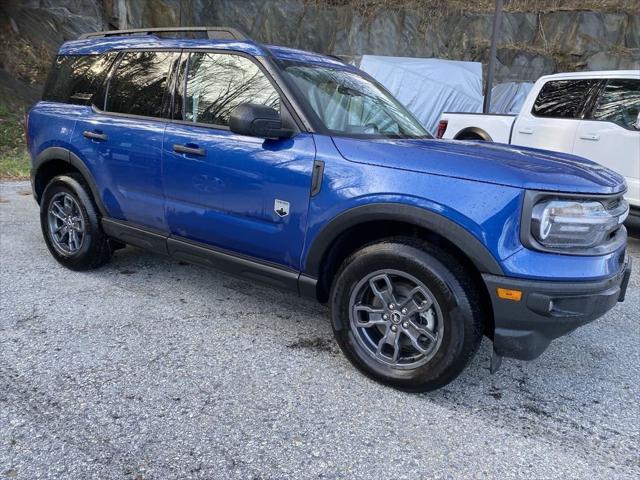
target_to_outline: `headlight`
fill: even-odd
[[[614,198],[609,197],[603,200],[572,198],[544,198],[531,205],[530,224],[530,232],[537,243],[546,249],[557,250],[593,249],[610,242],[628,215],[629,207],[627,202],[621,196]]]

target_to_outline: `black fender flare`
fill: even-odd
[[[457,133],[454,137],[455,141],[456,140],[463,136],[467,134],[471,134],[479,136],[482,140],[487,141],[493,142],[493,140],[489,134],[484,130],[478,127],[466,127]]]
[[[34,160],[31,172],[31,181],[33,188],[34,197],[38,203],[39,201],[35,187],[35,180],[39,170],[50,161],[59,160],[67,162],[79,171],[85,180],[90,189],[94,200],[102,216],[108,216],[107,212],[101,199],[97,185],[90,171],[83,161],[75,154],[66,148],[60,147],[49,147],[38,154]]]
[[[318,279],[320,275],[325,254],[339,235],[351,227],[373,221],[390,221],[401,222],[417,226],[431,231],[450,241],[466,254],[478,270],[482,273],[489,273],[495,275],[504,275],[503,270],[489,250],[474,236],[458,224],[437,213],[418,207],[403,204],[387,203],[376,203],[352,208],[340,214],[330,222],[317,234],[312,243],[306,258],[304,275]]]

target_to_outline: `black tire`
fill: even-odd
[[[84,184],[82,177],[73,175],[60,175],[52,179],[46,187],[43,193],[40,208],[41,227],[46,244],[53,257],[62,265],[72,270],[81,271],[95,269],[106,263],[111,258],[111,248],[108,240],[101,227],[99,215],[88,188]],[[77,251],[71,252],[62,251],[53,238],[53,234],[49,226],[49,210],[55,198],[65,194],[75,199],[84,223],[82,242]]]
[[[487,140],[479,135],[475,134],[465,134],[460,137],[455,139],[457,140],[461,140],[478,141],[487,141]]]
[[[478,292],[471,283],[469,274],[450,252],[412,238],[392,238],[365,247],[351,255],[343,264],[337,274],[331,290],[330,301],[332,325],[337,342],[348,359],[361,371],[370,377],[382,383],[404,391],[421,392],[437,389],[449,383],[461,373],[477,351],[482,337],[484,321]],[[415,366],[392,366],[379,360],[356,335],[363,330],[353,327],[351,302],[356,288],[367,288],[367,277],[382,271],[402,272],[419,281],[427,288],[434,305],[430,310],[438,307],[442,332],[438,333],[439,343],[434,342],[430,359],[424,354],[423,363]],[[375,326],[381,330],[392,328],[387,320],[386,325]]]

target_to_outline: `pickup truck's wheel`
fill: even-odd
[[[102,230],[97,212],[90,195],[79,179],[66,175],[61,175],[52,179],[43,192],[40,215],[42,231],[48,248],[55,259],[64,266],[73,270],[87,270],[96,268],[107,262],[112,254],[107,238]]]
[[[341,349],[353,364],[366,374],[381,382],[402,390],[418,392],[436,389],[456,378],[476,352],[482,336],[483,322],[476,291],[469,283],[466,272],[457,260],[448,252],[411,239],[391,239],[364,247],[346,260],[338,273],[332,289],[330,302],[333,330]]]
[[[483,141],[487,141],[487,139],[477,134],[471,133],[467,133],[455,138],[457,139],[455,140],[464,140]]]

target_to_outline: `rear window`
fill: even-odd
[[[588,118],[594,120],[609,121],[619,125],[625,128],[635,130],[640,128],[640,126],[636,124],[640,110],[640,80],[634,79],[610,79],[607,84],[606,87],[602,90],[592,111]]]
[[[85,105],[94,103],[102,107],[102,101],[99,97],[101,88],[110,67],[116,56],[115,52],[109,54],[74,56],[69,55],[56,57],[43,91],[43,100],[65,103],[81,104]]]
[[[109,83],[107,94],[106,110],[112,112],[153,117],[162,117],[163,107],[168,102],[167,81],[172,63],[178,54],[173,52],[160,52],[147,51],[143,52],[130,52],[123,55]]]
[[[577,119],[581,118],[586,101],[591,97],[600,84],[599,80],[588,79],[586,80],[566,80],[550,81],[545,84],[539,94],[536,100],[532,110],[533,115],[541,117]]]

